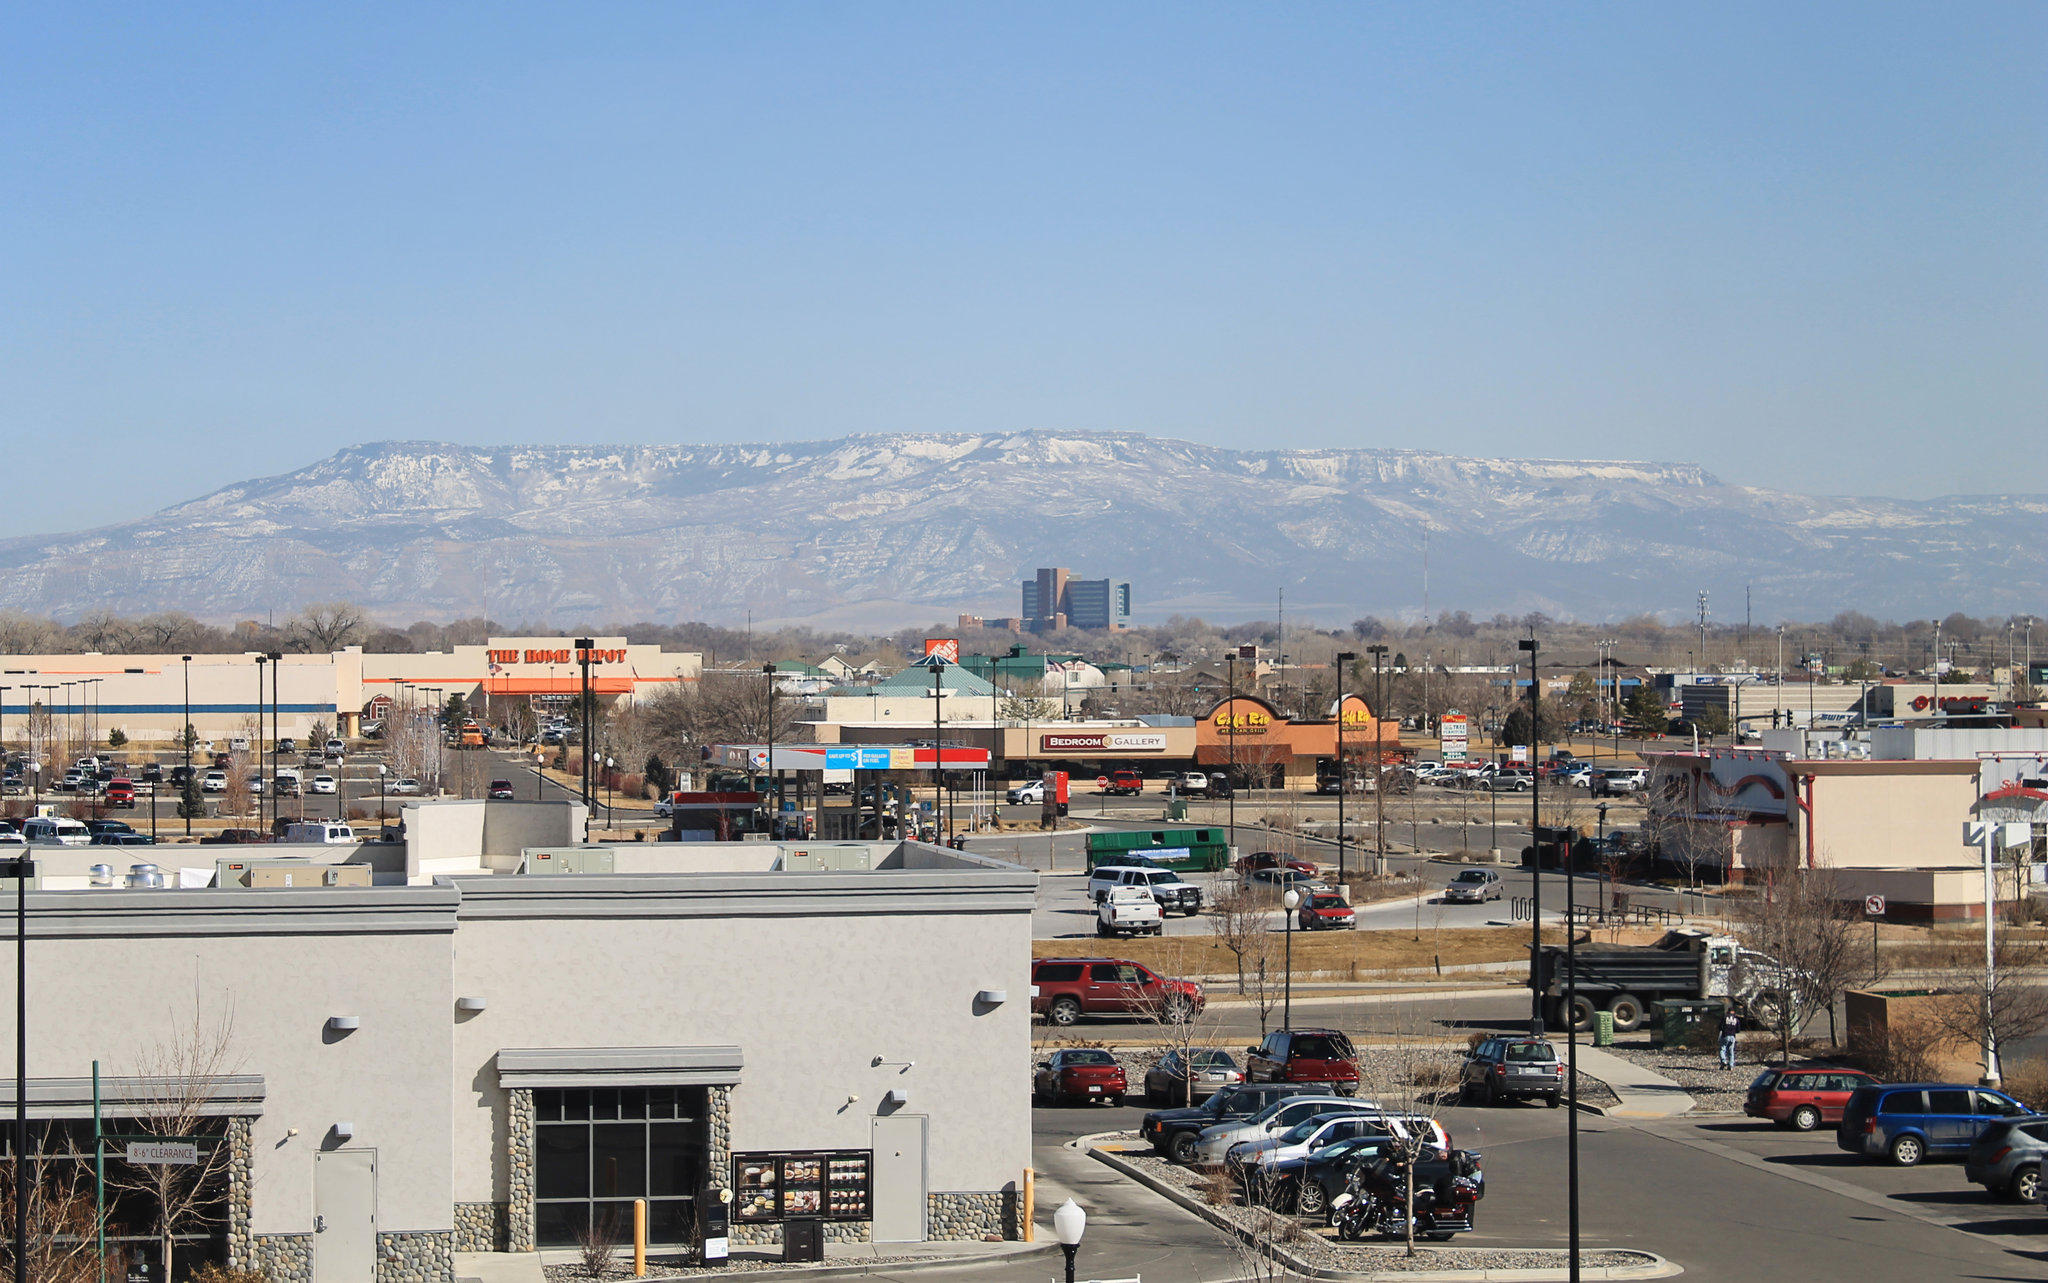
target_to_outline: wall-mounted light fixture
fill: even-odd
[[[335,1015],[329,1017],[326,1023],[329,1030],[338,1033],[343,1033],[357,1030],[360,1026],[360,1017],[353,1015]]]
[[[353,1122],[345,1121],[339,1121],[332,1124],[331,1132],[337,1141],[346,1141],[353,1138],[356,1130]]]
[[[983,1005],[990,1006],[1002,1005],[1007,1002],[1007,991],[1002,989],[982,989],[977,995],[977,1001]]]
[[[892,1089],[885,1093],[883,1100],[884,1106],[894,1109],[900,1109],[908,1104],[909,1098],[906,1091],[899,1089]]]
[[[456,999],[456,1009],[465,1012],[479,1012],[487,1009],[487,999],[482,996],[463,996]]]

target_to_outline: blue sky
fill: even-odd
[[[1253,447],[1393,446],[1485,454],[1689,459],[1738,482],[1845,494],[2047,490],[2048,5],[1340,6],[1055,5],[95,6],[15,6],[0,31],[0,425],[19,483],[0,510],[0,534],[40,532],[121,520],[245,477],[287,471],[354,441],[427,438],[473,443],[772,440],[891,430],[1126,429]]]

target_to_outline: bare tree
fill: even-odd
[[[1861,976],[1863,954],[1859,947],[1858,918],[1835,869],[1824,867],[1807,870],[1792,869],[1769,877],[1762,894],[1737,903],[1733,930],[1748,948],[1776,960],[1780,968],[1765,980],[1764,987],[1781,995],[1781,1001],[1764,1003],[1761,1012],[1779,1038],[1781,1063],[1789,1061],[1789,1044],[1822,1010],[1828,1013],[1830,1043],[1840,1043],[1833,1010],[1836,996]]]
[[[1243,883],[1235,880],[1220,880],[1209,902],[1205,916],[1212,937],[1233,956],[1236,966],[1238,995],[1246,994],[1248,966],[1254,967],[1268,957],[1271,939],[1270,906]]]
[[[234,1024],[231,1009],[211,1019],[195,1007],[190,1024],[172,1039],[146,1049],[137,1057],[135,1073],[119,1106],[140,1134],[172,1141],[201,1136],[195,1165],[123,1164],[109,1171],[109,1184],[145,1195],[156,1209],[156,1229],[161,1259],[161,1278],[170,1279],[174,1237],[192,1227],[225,1219],[226,1210],[219,1197],[232,1157],[229,1145],[212,1137],[223,1135],[222,1121],[212,1113],[211,1104],[222,1085],[236,1070],[232,1049]]]
[[[717,744],[764,742],[771,737],[780,744],[802,739],[801,700],[777,693],[771,717],[767,682],[758,673],[706,673],[696,683],[675,683],[645,703],[645,736],[655,750],[676,761],[694,759],[699,748]]]
[[[364,610],[350,603],[338,601],[311,605],[304,608],[287,623],[284,634],[293,649],[312,653],[329,652],[341,649],[360,640],[360,634],[368,621]]]
[[[97,1251],[99,1215],[90,1156],[80,1150],[60,1125],[32,1124],[32,1148],[26,1160],[26,1275],[39,1283],[96,1283],[101,1277],[113,1277],[119,1258],[110,1258],[105,1274],[101,1272]],[[15,1206],[15,1164],[0,1164],[0,1202],[11,1214]],[[0,1265],[12,1267],[12,1234],[0,1248]]]
[[[2048,967],[2048,941],[2035,932],[2004,923],[1993,925],[1993,951],[1988,967],[1981,940],[1955,944],[1934,968],[1938,987],[1954,999],[1935,1006],[1937,1024],[1950,1039],[1980,1048],[1987,1046],[2003,1063],[2005,1046],[2014,1040],[2034,1036],[2048,1023],[2048,987],[2036,983],[2041,970]]]

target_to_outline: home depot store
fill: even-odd
[[[509,708],[524,705],[544,710],[572,710],[582,689],[584,661],[588,659],[590,688],[601,706],[643,697],[676,682],[698,680],[703,660],[697,652],[665,652],[659,645],[631,644],[624,638],[494,637],[481,644],[452,647],[449,651],[412,654],[365,654],[361,661],[361,699],[355,704],[374,715],[390,702],[437,705],[457,694],[492,720],[500,720]],[[577,646],[577,640],[590,641],[589,648]]]

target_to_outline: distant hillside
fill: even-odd
[[[1486,460],[1414,451],[1247,451],[1130,434],[1021,433],[866,436],[786,445],[472,448],[430,443],[365,444],[293,473],[239,483],[143,519],[88,532],[0,541],[0,590],[12,607],[60,616],[179,608],[213,620],[284,613],[311,600],[352,599],[388,620],[470,616],[553,622],[743,618],[885,628],[945,618],[957,611],[1014,615],[1017,581],[1042,564],[1133,580],[1140,619],[1195,612],[1219,620],[1271,614],[1276,590],[1286,590],[1289,616],[1338,625],[1366,612],[1392,616],[1419,608],[1426,531],[1431,608],[1598,618],[1650,611],[1683,616],[1702,587],[1725,620],[1753,584],[1757,618],[1815,618],[1852,608],[1883,618],[2041,610],[2048,543],[2048,497],[1972,497],[1922,501],[1812,497],[1725,484],[1695,467],[1631,462]]]

